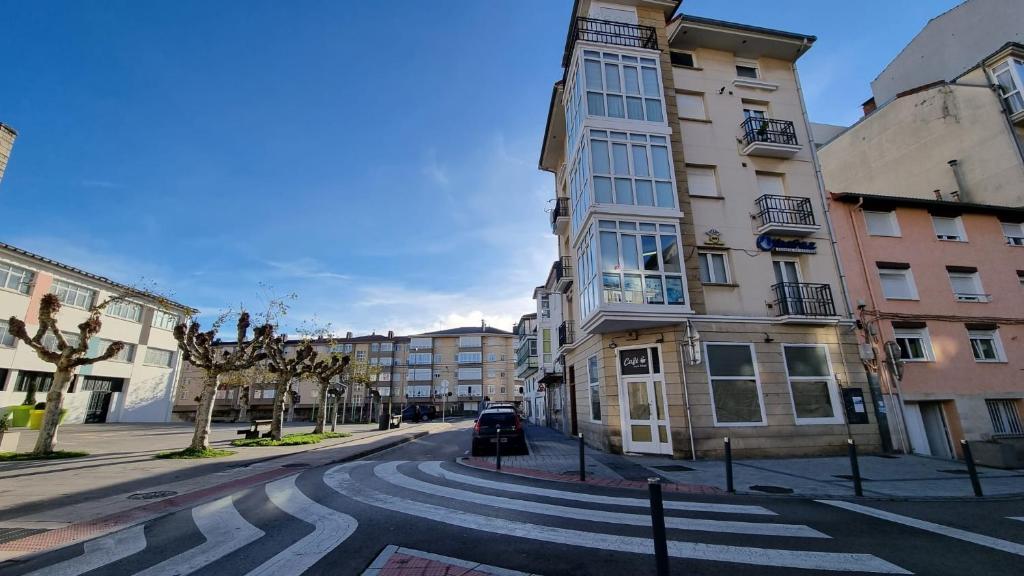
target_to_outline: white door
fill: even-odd
[[[912,453],[928,456],[932,455],[929,445],[920,409],[918,403],[906,403],[904,412],[905,416],[905,423],[911,446]]]
[[[627,452],[662,454],[672,454],[668,425],[667,410],[664,393],[664,383],[661,377],[623,377],[622,384],[626,398],[625,427],[624,434]]]
[[[940,402],[921,402],[920,405],[922,419],[930,450],[932,455],[940,458],[953,459],[952,447],[950,443],[947,423]]]
[[[779,304],[782,308],[781,315],[804,315],[804,304],[801,292],[799,266],[796,260],[774,260],[773,264],[776,283],[780,285],[777,289],[777,296],[779,300]]]

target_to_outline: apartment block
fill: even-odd
[[[483,403],[494,401],[521,403],[522,395],[516,383],[515,337],[512,333],[482,324],[480,327],[462,327],[431,332],[410,336],[410,347],[406,396],[409,403],[431,403],[440,410],[446,405],[457,411],[475,412],[481,409]]]
[[[916,453],[943,458],[962,457],[959,439],[973,441],[1024,437],[1021,416],[1024,412],[1024,387],[1021,383],[1024,352],[1024,209],[927,199],[845,193],[833,196],[832,211],[852,297],[858,302],[874,370],[878,372],[892,411],[889,417],[897,447]]]
[[[726,435],[737,453],[750,456],[836,453],[845,450],[850,435],[868,451],[881,446],[876,411],[884,411],[881,397],[872,393],[860,360],[851,309],[842,282],[795,63],[814,44],[814,37],[675,13],[680,1],[579,1],[575,2],[562,61],[565,76],[554,85],[539,167],[555,175],[556,198],[549,218],[560,249],[544,288],[559,299],[558,363],[564,367],[568,434],[583,433],[587,442],[611,451],[697,456],[721,454]]]
[[[89,342],[89,357],[101,354],[111,342],[123,341],[126,349],[112,359],[79,368],[63,404],[68,411],[64,423],[138,422],[164,422],[169,420],[182,363],[171,329],[184,317],[197,311],[186,306],[140,291],[106,278],[0,242],[0,406],[20,405],[24,400],[31,385],[35,386],[38,401],[43,401],[53,381],[54,366],[40,359],[34,351],[9,333],[8,319],[12,316],[24,320],[31,335],[38,327],[38,308],[41,298],[48,293],[56,294],[63,303],[57,321],[69,343],[78,341],[77,325],[88,319],[90,307],[112,296],[130,293],[128,300],[116,302],[104,310],[101,333]],[[51,336],[44,343],[55,348],[56,340]]]
[[[530,313],[522,316],[519,321],[512,327],[516,338],[515,345],[516,362],[515,367],[515,377],[517,384],[522,386],[524,393],[523,412],[531,422],[541,425],[545,425],[546,403],[545,391],[538,383],[538,313]]]
[[[1,184],[6,169],[17,133],[13,128],[0,122],[0,182]]]

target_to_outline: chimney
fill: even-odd
[[[941,192],[939,189],[935,189],[933,192],[934,195],[936,200],[941,201],[943,200]]]
[[[959,191],[958,195],[956,195],[956,200],[965,202],[969,201],[969,191],[964,178],[958,159],[954,159],[947,162],[952,169]]]
[[[347,331],[345,337],[347,339],[351,339],[353,338],[353,334],[351,331]]]
[[[487,327],[486,323],[484,319],[482,319],[481,322],[481,327],[482,331],[486,331],[486,327]]]
[[[960,192],[955,190],[951,192],[951,195],[952,201],[956,202],[960,202],[961,201]]]
[[[877,109],[877,106],[874,97],[869,98],[869,99],[862,103],[862,111],[864,116],[868,115]]]
[[[389,339],[393,339],[394,337],[394,332],[390,330],[387,333],[387,338]]]

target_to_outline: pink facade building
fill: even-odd
[[[1024,436],[1021,417],[1024,408],[1024,209],[957,202],[843,193],[830,196],[836,236],[851,298],[860,312],[862,338],[867,341],[860,354],[879,375],[887,401],[894,443],[916,453],[948,458],[961,456],[960,440],[976,441]]]

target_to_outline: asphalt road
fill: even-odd
[[[388,544],[530,573],[549,574],[655,574],[648,513],[644,492],[537,481],[471,469],[454,462],[470,447],[469,422],[459,429],[431,435],[361,462],[312,469],[101,538],[0,567],[0,575],[64,576],[144,574],[148,576],[190,573],[223,576],[249,574],[361,574]],[[1018,500],[938,502],[818,501],[783,497],[665,495],[672,574],[767,575],[855,573],[1024,575],[1024,502]]]

